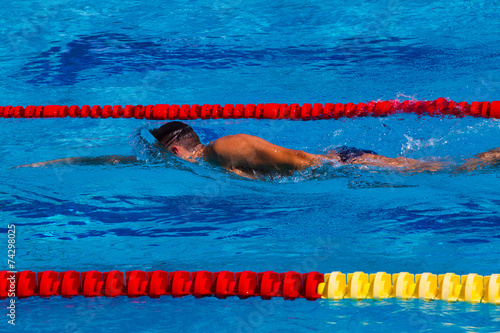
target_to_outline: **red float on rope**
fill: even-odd
[[[14,109],[12,106],[5,106],[3,111],[3,115],[1,115],[5,118],[11,118],[13,117],[13,113]]]
[[[141,105],[136,105],[134,108],[134,110],[133,117],[137,119],[143,119],[145,115],[145,108]]]
[[[100,106],[96,105],[94,105],[91,110],[90,117],[93,118],[100,118],[102,115],[102,110]]]
[[[162,271],[154,271],[147,274],[149,275],[148,283],[146,291],[146,295],[148,295],[153,298],[157,298],[163,295],[170,295],[170,289],[168,272]],[[126,282],[129,283],[129,281]]]
[[[81,294],[81,276],[79,272],[73,271],[67,271],[60,274],[61,281],[60,286],[60,294],[64,297],[70,297],[75,296]]]
[[[302,290],[301,278],[301,274],[296,272],[291,272],[281,273],[280,276],[281,286],[279,295],[288,300],[293,300],[298,297],[301,296]]]
[[[69,110],[69,116],[72,117],[79,117],[81,112],[81,111],[80,107],[76,106],[71,106]]]
[[[91,113],[91,109],[89,105],[83,105],[80,111],[80,117],[83,118],[89,117],[90,113]]]
[[[13,117],[16,118],[20,118],[24,117],[25,110],[22,106],[18,106],[14,108],[14,112]]]
[[[18,298],[24,298],[34,296],[37,291],[38,286],[37,281],[36,273],[31,271],[24,271],[16,273],[17,295]]]
[[[258,273],[260,290],[260,295],[262,299],[270,299],[277,296],[280,290],[281,283],[280,282],[280,276],[277,272],[267,271],[259,274]]]
[[[124,275],[122,272],[115,270],[103,273],[104,285],[104,295],[108,297],[114,297],[119,296],[125,294],[126,287],[125,284]]]
[[[119,118],[123,116],[124,112],[123,108],[120,106],[113,106],[112,115],[113,118]]]
[[[137,297],[146,295],[146,291],[148,284],[147,273],[144,271],[131,271],[126,273],[126,279],[127,283],[126,292],[127,296],[132,297]]]
[[[310,273],[302,274],[303,286],[303,291],[304,297],[308,300],[313,300],[317,299],[321,297],[322,296],[317,293],[319,283],[323,283],[324,281],[324,275],[317,272],[312,272]]]
[[[86,297],[92,297],[104,295],[102,294],[103,284],[103,273],[96,271],[88,271],[81,274],[83,282],[82,285],[82,295]]]
[[[0,271],[0,298],[5,298],[9,296],[9,291],[11,284],[13,284],[15,288],[16,281],[16,277],[15,273],[11,273],[6,271]]]
[[[124,109],[123,116],[125,118],[132,118],[134,115],[134,111],[135,107],[131,105],[126,105]]]
[[[219,105],[176,105],[160,104],[143,106],[139,105],[116,106],[106,105],[102,107],[97,105],[91,106],[87,105],[70,107],[57,105],[17,107],[9,106],[0,107],[0,117],[7,118],[60,118],[64,117],[119,118],[126,118],[166,120],[210,119],[252,118],[261,119],[300,119],[304,120],[317,119],[331,119],[373,116],[377,117],[388,116],[397,113],[415,113],[421,115],[451,115],[459,117],[469,116],[489,118],[500,118],[500,101],[486,102],[472,102],[470,105],[466,102],[457,103],[444,98],[439,98],[433,101],[408,101],[400,102],[396,100],[361,103],[334,104],[330,103],[323,104],[315,103],[314,105],[306,103],[301,106],[297,104],[290,105],[277,103],[237,105],[228,104],[223,106]]]
[[[223,272],[218,272],[214,273],[215,283],[215,288],[214,295],[218,298],[225,298],[229,296],[235,296],[235,290],[236,282],[235,273],[226,271],[221,271]]]
[[[490,117],[493,118],[499,119],[500,117],[500,101],[495,101],[491,103],[490,110]]]
[[[213,273],[206,271],[200,271],[198,272],[193,272],[192,277],[193,281],[191,287],[191,293],[194,297],[199,298],[210,296],[214,293],[214,284]]]
[[[239,298],[244,299],[253,296],[257,295],[258,291],[257,273],[249,271],[242,272],[236,273],[236,294]]]
[[[58,288],[60,283],[59,278],[59,273],[52,271],[45,271],[38,274],[38,295],[41,297],[47,297],[54,296],[58,295]]]

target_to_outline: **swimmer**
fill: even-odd
[[[437,171],[443,167],[443,162],[421,161],[404,157],[391,158],[380,155],[372,151],[346,147],[339,148],[325,155],[308,153],[304,151],[285,148],[274,144],[255,136],[244,134],[228,135],[215,140],[207,145],[202,144],[198,136],[190,126],[178,121],[172,121],[158,128],[150,131],[157,141],[159,147],[186,161],[195,163],[199,160],[203,160],[243,177],[252,178],[257,178],[257,175],[272,172],[287,174],[325,163],[336,163],[342,165],[352,164],[372,166],[418,172],[425,171]],[[112,156],[94,157],[68,158],[24,165],[18,167],[37,167],[58,164],[123,164],[140,163],[135,156]],[[500,162],[500,147],[478,155],[461,166],[461,170],[467,171],[474,170],[488,164]]]

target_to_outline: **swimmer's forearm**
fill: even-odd
[[[31,167],[35,168],[36,167],[40,167],[52,165],[63,164],[71,164],[79,159],[80,158],[64,158],[62,159],[57,159],[48,161],[32,163],[18,166],[15,168]]]
[[[476,155],[472,158],[468,159],[465,163],[457,167],[457,171],[473,171],[487,166],[496,164],[500,162],[500,148],[496,148]]]
[[[125,164],[129,164],[138,163],[137,157],[133,156],[128,156],[110,155],[112,156],[88,157],[75,157],[58,159],[42,162],[33,163],[19,166],[16,168],[27,167],[41,167],[53,165],[66,165],[70,164],[77,165],[104,165]]]
[[[403,157],[391,158],[379,155],[368,154],[364,154],[362,157],[354,159],[351,164],[361,164],[371,166],[391,168],[395,168],[408,171],[437,171],[443,167],[443,163],[430,161],[421,161],[410,158]]]

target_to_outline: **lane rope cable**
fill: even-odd
[[[62,118],[66,117],[95,118],[126,118],[166,120],[221,119],[253,118],[258,119],[284,119],[307,120],[348,118],[369,116],[376,117],[388,116],[398,113],[411,113],[435,116],[449,115],[459,117],[469,116],[500,119],[500,101],[487,102],[457,103],[445,98],[439,98],[432,101],[402,100],[376,101],[356,104],[352,103],[344,104],[340,103],[312,104],[280,104],[276,103],[256,104],[197,105],[170,105],[166,104],[146,105],[127,105],[123,107],[119,105],[92,106],[88,105],[78,106],[53,105],[37,106],[0,106],[0,118]]]
[[[381,272],[370,274],[359,272],[344,274],[338,271],[325,274],[313,272],[303,274],[293,271],[282,273],[267,271],[258,273],[249,271],[237,272],[222,271],[218,272],[200,271],[195,272],[179,271],[170,272],[158,270],[148,272],[139,270],[124,272],[116,270],[105,272],[93,270],[80,273],[74,270],[59,272],[49,270],[36,273],[29,270],[17,272],[0,271],[0,298],[14,297],[23,298],[36,296],[45,298],[53,296],[71,297],[79,295],[90,297],[104,296],[109,297],[127,296],[132,297],[147,296],[155,298],[165,295],[169,295],[175,298],[191,295],[197,298],[214,296],[220,299],[236,296],[242,299],[256,296],[266,300],[276,297],[292,300],[299,298],[315,300],[320,298],[334,300],[349,299],[354,300],[395,298],[399,300],[418,299],[427,301],[436,300],[451,302],[457,302],[500,304],[500,274],[483,276],[473,273],[460,276],[453,273],[439,274],[425,273],[413,275],[407,272],[392,274]]]

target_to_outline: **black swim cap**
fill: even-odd
[[[165,146],[169,145],[183,133],[193,132],[192,128],[188,125],[182,122],[177,121],[173,121],[163,125],[156,129],[150,131],[153,136],[158,140],[158,142]]]

